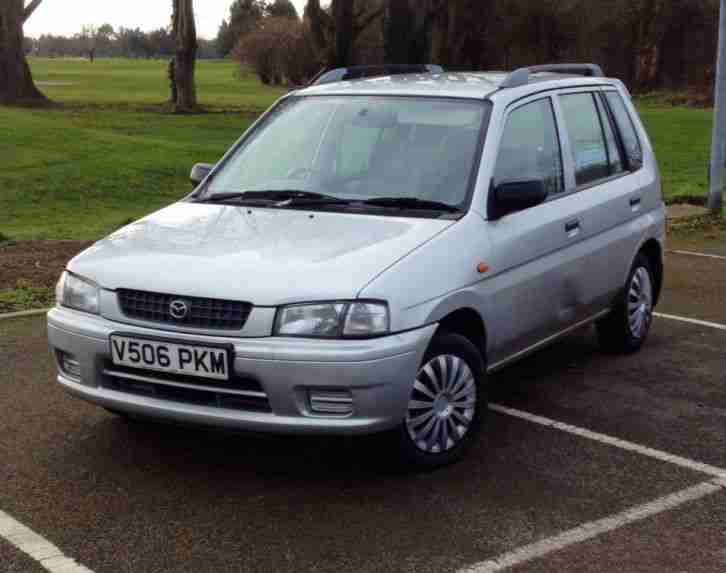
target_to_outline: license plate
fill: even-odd
[[[117,335],[111,335],[110,339],[112,362],[116,365],[162,372],[181,374],[220,380],[229,380],[229,353],[228,349],[198,345],[183,344]]]

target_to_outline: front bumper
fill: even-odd
[[[163,331],[113,322],[97,316],[57,307],[48,312],[48,340],[55,356],[61,351],[75,355],[80,364],[81,378],[73,378],[59,369],[57,382],[72,395],[110,409],[182,423],[190,423],[265,432],[308,434],[361,434],[378,432],[395,427],[403,420],[412,386],[423,355],[436,329],[434,324],[417,330],[370,340],[309,340],[285,338],[232,338]],[[258,382],[269,403],[269,411],[264,412],[191,403],[120,391],[109,383],[109,335],[120,331],[142,337],[162,336],[189,343],[228,343],[234,346],[234,374]],[[315,389],[350,392],[354,411],[347,416],[317,415],[311,411],[308,393]]]

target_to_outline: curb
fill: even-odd
[[[0,314],[0,320],[18,318],[35,316],[45,314],[52,308],[45,308],[47,309],[42,309],[23,311],[8,313],[4,314]]]

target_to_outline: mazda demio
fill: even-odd
[[[126,417],[287,434],[360,434],[386,432],[408,463],[431,467],[456,461],[480,431],[487,406],[487,375],[592,322],[604,348],[633,353],[645,342],[663,279],[665,211],[653,149],[624,85],[591,63],[523,68],[510,73],[448,73],[429,67],[415,73],[346,79],[347,70],[321,76],[312,86],[287,94],[263,115],[215,165],[197,164],[191,174],[196,189],[185,198],[111,234],[69,262],[57,286],[57,306],[48,313],[48,334],[58,368],[58,383],[71,394]]]

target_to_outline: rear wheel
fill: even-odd
[[[399,431],[400,448],[407,461],[419,467],[435,468],[456,462],[477,436],[486,407],[485,367],[481,354],[467,338],[456,334],[442,333],[436,335],[425,355],[413,386],[407,409],[406,417]]]
[[[612,351],[630,353],[638,351],[646,341],[652,321],[655,300],[654,277],[650,261],[644,254],[640,253],[636,258],[629,274],[625,289],[624,297],[608,316],[597,324],[598,337],[602,347],[607,350]]]

